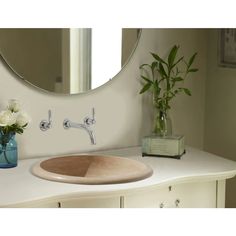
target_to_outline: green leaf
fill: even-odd
[[[143,64],[139,66],[139,69],[144,69],[142,68],[146,66],[150,67],[152,67],[148,64]]]
[[[171,108],[167,103],[166,108],[166,109],[170,109]]]
[[[198,70],[199,69],[196,68],[188,70],[188,72],[197,72]]]
[[[158,64],[158,61],[157,63],[156,61],[151,64],[151,69],[154,70],[156,66],[157,68]]]
[[[24,128],[29,124],[27,122],[26,124],[21,127]]]
[[[175,70],[175,76],[176,76],[180,73],[178,67],[175,68],[176,72]],[[173,67],[172,66],[172,68],[173,68]]]
[[[159,63],[159,73],[160,73],[162,77],[167,77],[167,75],[163,66],[162,63]]]
[[[191,96],[191,93],[189,89],[185,88],[183,88],[183,90],[185,93],[186,94],[189,96]]]
[[[167,65],[167,63],[161,58],[156,54],[155,53],[151,53],[151,54],[157,61]]]
[[[188,66],[189,69],[190,67],[194,61],[196,56],[197,56],[197,53],[192,54],[194,55],[189,59]]]
[[[175,67],[178,63],[184,59],[184,57],[182,57],[178,59],[177,62],[172,65],[171,69]],[[178,69],[178,68],[177,67],[177,69]]]
[[[157,80],[156,79],[153,85],[154,92],[156,97],[158,97],[160,93],[161,89],[160,88]]]
[[[18,126],[15,130],[16,133],[21,134],[23,133],[23,129],[19,127]]]
[[[141,78],[145,80],[145,81],[149,83],[153,83],[153,81],[152,81],[146,77],[145,76],[141,76]]]
[[[145,92],[150,88],[152,84],[150,83],[148,83],[145,85],[144,86],[139,93],[140,94],[144,93]]]
[[[171,77],[171,79],[175,82],[182,81],[185,80],[181,77]]]
[[[177,52],[179,47],[175,45],[174,45],[169,54],[168,59],[168,63],[170,68],[171,68],[174,62]]]

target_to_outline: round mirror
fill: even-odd
[[[39,88],[52,92],[66,94],[76,94],[97,88],[111,79],[118,73],[127,62],[136,46],[140,35],[140,29],[129,28],[117,29],[113,28],[105,29],[77,28],[56,28],[52,29],[48,28],[36,28],[32,29],[14,28],[7,29],[3,27],[0,31],[0,51],[7,64],[19,75],[25,80]]]

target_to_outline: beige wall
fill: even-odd
[[[138,46],[132,58],[119,74],[111,81],[97,89],[84,94],[69,96],[59,95],[61,96],[52,95],[35,89],[30,86],[26,86],[23,82],[18,80],[11,74],[0,63],[0,110],[9,98],[14,98],[19,99],[25,106],[32,118],[32,122],[29,127],[22,136],[17,136],[20,159],[71,153],[139,145],[141,141],[142,136],[151,132],[151,104],[147,104],[149,96],[142,96],[138,94],[140,90],[140,76],[139,65],[140,65],[152,59],[149,53],[151,51],[164,55],[176,43],[181,45],[181,52],[188,57],[196,50],[199,54],[195,65],[201,70],[193,78],[189,78],[186,84],[192,91],[192,97],[182,95],[177,98],[173,105],[171,113],[175,133],[185,134],[186,138],[187,144],[199,148],[203,148],[205,93],[206,65],[206,34],[205,30],[200,30],[144,29],[141,36]],[[96,125],[94,126],[97,142],[96,146],[91,145],[88,135],[85,131],[78,129],[63,130],[62,123],[65,118],[69,118],[76,122],[83,122],[84,117],[91,114],[91,107],[96,108]],[[52,129],[45,132],[40,131],[39,124],[41,120],[47,118],[47,113],[48,109],[52,109],[52,116],[53,124]]]
[[[61,53],[62,55],[61,46],[61,29],[5,29],[1,28],[0,31],[0,50],[3,55],[7,60],[10,65],[20,74],[27,80],[39,87],[45,89],[49,91],[54,91],[54,89],[56,78],[62,76],[61,67]]]
[[[134,46],[135,46],[138,39],[138,35],[139,29],[131,28],[123,28],[122,31],[122,52],[121,57],[122,55],[121,62],[121,67],[123,67],[128,60],[128,59],[132,53],[133,49],[134,51]]]
[[[217,52],[218,48],[218,29],[210,29],[208,35],[208,63],[207,68],[208,68],[206,88],[206,104],[205,137],[205,142],[204,149],[208,151],[236,161],[236,108],[235,102],[236,102],[236,68],[224,68],[218,66]],[[236,207],[236,177],[227,181],[226,207]]]

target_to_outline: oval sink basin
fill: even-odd
[[[141,180],[147,178],[151,176],[153,172],[151,168],[145,164],[139,161],[133,160],[126,158],[110,156],[86,155],[80,155],[78,156],[69,156],[52,158],[47,160],[42,161],[33,166],[32,170],[33,174],[37,176],[48,180],[60,182],[83,184],[114,184],[131,182]]]

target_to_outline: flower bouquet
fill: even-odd
[[[21,111],[21,107],[20,103],[16,100],[12,99],[8,101],[8,105],[5,110],[1,111],[0,114],[0,168],[9,168],[17,166],[17,144],[15,138],[15,133],[22,134],[30,121],[30,118],[27,113]]]

